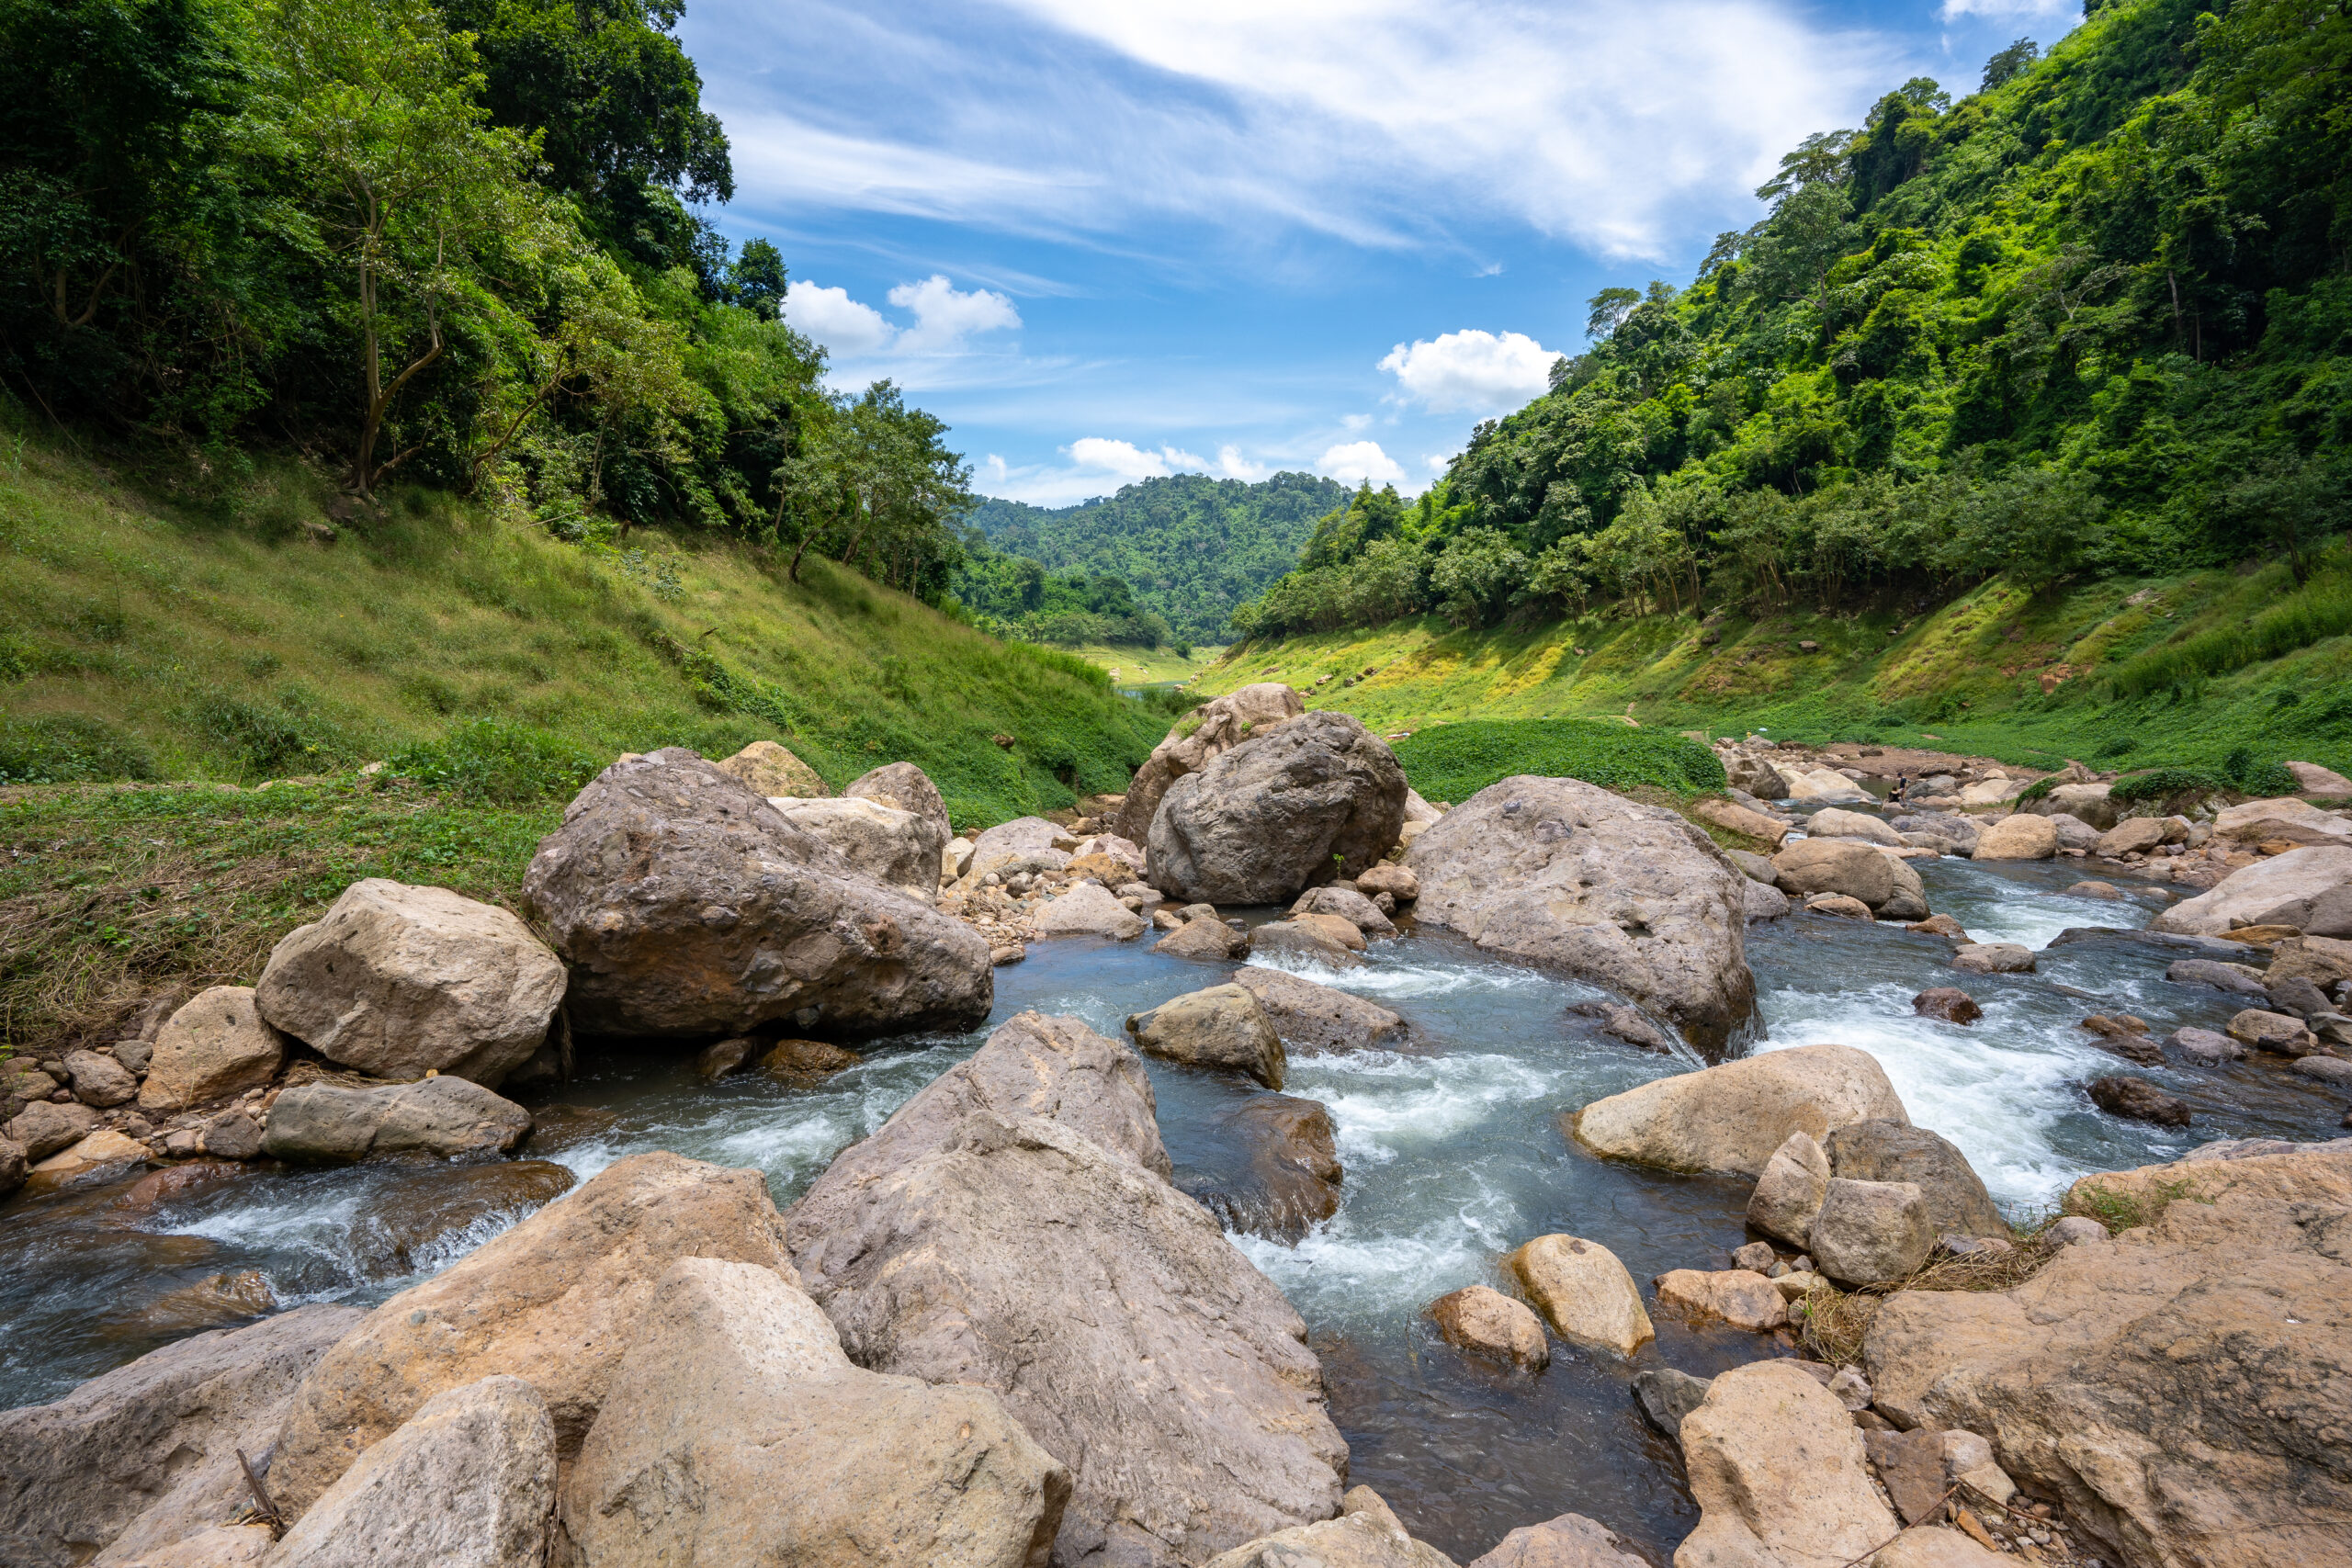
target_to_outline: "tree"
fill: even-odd
[[[283,0],[277,9],[286,147],[311,176],[318,199],[316,221],[325,243],[347,266],[354,285],[349,312],[357,349],[361,414],[347,481],[363,497],[416,446],[379,458],[377,448],[394,402],[448,347],[443,311],[489,304],[469,263],[476,251],[529,226],[531,206],[522,183],[533,149],[516,133],[493,128],[474,97],[481,84],[467,40],[451,35],[426,0],[376,0],[365,6],[327,0]],[[387,348],[398,367],[386,375]]]
[[[877,569],[868,574],[912,592],[927,587],[927,579],[951,569],[961,551],[952,527],[973,504],[969,467],[943,445],[946,425],[930,414],[906,406],[900,389],[888,379],[874,383],[860,399],[830,399],[802,431],[799,448],[779,470],[779,485],[803,508],[802,533],[786,573],[796,583],[805,553],[820,534],[847,536],[836,558],[847,566],[867,561]]]
[[[1828,275],[1832,266],[1849,252],[1851,239],[1846,191],[1826,181],[1806,184],[1785,196],[1770,216],[1754,231],[1748,254],[1749,265],[1742,276],[1742,288],[1770,298],[1810,303],[1826,320],[1830,309]]]
[[[729,268],[732,302],[741,305],[764,321],[775,321],[779,317],[787,288],[786,269],[779,250],[766,239],[754,239],[747,242]]]
[[[1778,174],[1755,191],[1758,200],[1779,202],[1795,191],[1813,186],[1842,184],[1848,176],[1847,156],[1856,133],[1849,130],[1809,134],[1798,147],[1781,158]]]
[[[1980,91],[1990,92],[2026,73],[2040,57],[2039,45],[2030,39],[2020,38],[1989,58],[1984,68]]]
[[[1588,339],[1598,341],[1608,339],[1643,300],[1642,293],[1630,288],[1611,287],[1603,288],[1589,299],[1586,333]]]

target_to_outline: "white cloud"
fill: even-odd
[[[1402,392],[1436,412],[1468,411],[1488,412],[1519,407],[1547,389],[1549,367],[1559,355],[1521,333],[1506,332],[1498,335],[1472,328],[1392,348],[1377,367],[1396,376]]]
[[[1216,469],[1221,478],[1237,479],[1251,482],[1266,478],[1273,471],[1269,466],[1245,458],[1237,446],[1227,443],[1219,448]]]
[[[1063,449],[1080,470],[1114,475],[1126,481],[1167,475],[1179,469],[1204,471],[1210,466],[1197,457],[1169,446],[1156,451],[1139,448],[1125,440],[1085,436]]]
[[[1396,484],[1401,487],[1410,484],[1406,470],[1386,454],[1376,441],[1366,440],[1330,446],[1317,462],[1317,469],[1328,476],[1351,484],[1368,479],[1376,485]]]
[[[895,346],[899,353],[955,353],[962,348],[966,339],[977,333],[1019,328],[1023,322],[1011,299],[1003,294],[983,289],[959,293],[945,276],[935,274],[919,283],[893,287],[888,297],[890,305],[914,313],[916,323],[900,333]]]
[[[808,282],[793,282],[787,290],[782,312],[788,324],[820,344],[836,357],[864,357],[886,348],[897,335],[896,329],[875,309],[851,298],[845,288],[822,287]]]
[[[2065,17],[2070,21],[2080,13],[2077,0],[1943,0],[1939,15],[1946,21],[1972,16],[1991,19],[2030,19],[2041,17]]]

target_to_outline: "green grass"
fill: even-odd
[[[393,494],[380,515],[345,520],[333,544],[315,543],[310,525],[325,523],[333,488],[292,461],[259,460],[249,478],[224,488],[170,466],[107,468],[33,435],[0,471],[0,784],[149,779],[246,783],[336,771],[401,755],[471,798],[516,763],[429,758],[486,721],[572,774],[624,752],[680,744],[718,757],[762,738],[786,744],[837,789],[878,763],[907,759],[932,774],[959,827],[976,828],[1121,787],[1167,727],[1158,707],[1116,694],[1102,669],[1075,654],[1000,642],[820,558],[789,583],[781,558],[732,542],[639,530],[622,548],[561,542],[540,527],[420,490]]]
[[[244,791],[224,786],[89,786],[22,792],[0,804],[0,1048],[43,1046],[75,1038],[101,1040],[156,987],[254,983],[273,944],[294,926],[314,919],[352,882],[370,875],[445,886],[475,898],[515,908],[523,874],[541,838],[559,825],[568,792],[501,801],[396,786],[370,789],[356,777]]]
[[[1601,618],[1462,632],[1432,617],[1230,649],[1193,686],[1204,697],[1259,680],[1282,679],[1309,692],[1309,705],[1350,711],[1384,734],[1474,719],[1634,718],[1645,729],[1916,746],[1989,756],[2007,763],[2053,770],[2072,757],[2104,770],[2185,767],[2221,776],[2227,758],[2243,750],[2256,770],[2292,759],[2352,769],[2352,631],[2327,631],[2328,584],[2352,581],[2352,551],[2339,545],[2301,591],[2283,565],[2067,584],[2033,594],[1996,579],[1941,604],[1886,604],[1849,613],[1802,608],[1761,619],[1731,615]],[[2197,678],[2123,695],[2111,676],[2165,649],[2226,635],[2261,656]]]
[[[1576,778],[1623,793],[1647,787],[1686,798],[1724,788],[1724,769],[1708,747],[1674,736],[1635,729],[1616,722],[1579,720],[1479,720],[1426,728],[1394,745],[1411,785],[1427,799],[1458,804],[1505,777],[1521,773]]]

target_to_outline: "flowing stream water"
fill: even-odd
[[[1433,929],[1374,945],[1363,968],[1303,974],[1376,1000],[1410,1021],[1409,1048],[1292,1058],[1287,1093],[1321,1101],[1335,1122],[1345,1174],[1342,1207],[1294,1247],[1242,1234],[1237,1247],[1283,1289],[1306,1321],[1351,1458],[1351,1479],[1378,1488],[1415,1532],[1461,1561],[1488,1550],[1510,1528],[1572,1510],[1599,1518],[1661,1564],[1696,1521],[1676,1447],[1642,1422],[1629,1393],[1635,1371],[1670,1365],[1702,1376],[1794,1347],[1784,1338],[1688,1327],[1660,1314],[1657,1341],[1628,1361],[1556,1344],[1551,1368],[1531,1378],[1465,1358],[1435,1337],[1424,1308],[1446,1291],[1498,1279],[1498,1259],[1525,1238],[1564,1230],[1607,1245],[1640,1282],[1674,1267],[1723,1268],[1744,1234],[1747,1180],[1647,1172],[1587,1156],[1560,1130],[1561,1111],[1696,1064],[1619,1044],[1565,1010],[1594,989],[1491,959]],[[490,1167],[376,1165],[314,1172],[230,1168],[15,1201],[0,1209],[0,1407],[42,1401],[171,1339],[252,1316],[259,1301],[377,1303],[513,1225],[566,1182],[653,1148],[764,1172],[779,1206],[796,1200],[836,1153],[985,1039],[985,1031],[883,1044],[822,1087],[796,1089],[755,1072],[705,1085],[684,1059],[586,1048],[574,1081],[533,1104],[541,1122],[523,1159]],[[2219,992],[2163,980],[2172,952],[2127,932],[2050,948],[2033,976],[1956,976],[1941,938],[1800,914],[1747,931],[1768,1036],[1757,1049],[1838,1040],[1877,1055],[1916,1121],[1957,1143],[2014,1219],[2052,1206],[2076,1175],[2166,1159],[2217,1136],[2335,1136],[2341,1100],[2260,1058],[2217,1069],[2137,1068],[2095,1048],[2079,1021],[2091,1010],[2131,1010],[2163,1034],[2182,1024],[2218,1028],[2236,1008]],[[1074,1015],[1114,1036],[1126,1015],[1222,978],[1227,970],[1156,955],[1144,944],[1080,940],[1034,943],[1026,963],[998,971],[994,1022],[1025,1009]],[[2079,863],[1988,864],[1918,862],[1931,903],[1978,936],[2041,947],[2066,927],[2142,927],[2161,896],[2143,890],[2125,904],[2066,896]],[[1216,1124],[1255,1085],[1150,1060],[1161,1128],[1181,1179],[1231,1160]],[[2192,1130],[2159,1129],[2098,1112],[2078,1085],[2108,1072],[2143,1072],[2196,1108]],[[1985,1017],[1965,1028],[1913,1016],[1909,998],[1928,986],[1959,983],[1981,1000]]]

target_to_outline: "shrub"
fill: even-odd
[[[455,728],[438,740],[412,745],[386,760],[385,773],[390,777],[413,782],[442,795],[469,801],[520,805],[550,798],[569,798],[600,772],[605,761],[576,742],[535,728],[482,718]]]
[[[1727,783],[1722,766],[1709,748],[1671,735],[1629,728],[1609,720],[1548,719],[1544,720],[1480,720],[1424,729],[1396,745],[1396,753],[1412,784],[1425,798],[1460,802],[1505,777],[1521,774],[1574,778],[1619,791],[1647,785],[1684,797],[1723,789]]]
[[[2119,803],[2164,800],[2181,795],[2218,793],[2227,787],[2222,780],[2200,771],[2180,767],[2159,767],[2122,777],[2111,785],[2109,798]]]
[[[151,780],[158,776],[155,760],[141,743],[100,719],[80,716],[62,716],[22,720],[0,716],[0,785]]]

